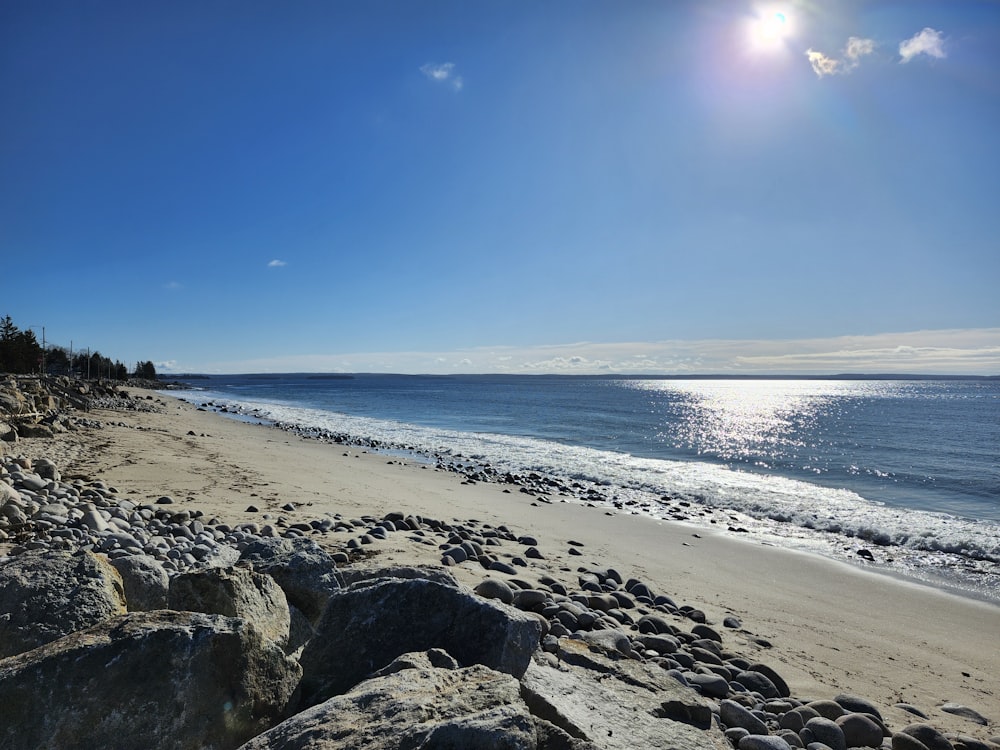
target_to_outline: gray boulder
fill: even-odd
[[[0,658],[22,653],[125,612],[126,602],[121,577],[106,559],[87,552],[77,555],[57,551],[35,550],[12,557],[0,558]]]
[[[446,650],[463,666],[481,664],[516,677],[521,677],[539,641],[541,627],[536,618],[478,597],[470,591],[426,580],[385,579],[339,591],[332,596],[314,637],[306,646],[300,660],[303,667],[302,707],[308,707],[348,690],[373,672],[385,666],[404,653],[439,648]]]
[[[217,568],[177,575],[170,581],[169,598],[169,608],[174,610],[200,612],[243,618],[251,623],[266,637],[283,646],[289,642],[291,616],[288,603],[282,590],[271,577],[255,571],[248,565],[240,565],[232,568]]]
[[[169,576],[160,562],[149,555],[129,555],[113,559],[111,563],[121,576],[128,610],[131,612],[150,611],[167,608],[169,585]]]
[[[16,750],[46,747],[70,750],[99,747],[142,750],[153,747],[169,750],[226,750],[235,747],[279,722],[300,673],[298,666],[242,619],[200,613],[160,611],[123,615],[26,653],[0,661],[0,747]]]
[[[537,747],[534,722],[519,694],[519,685],[515,678],[480,665],[455,669],[409,666],[424,660],[407,658],[402,669],[364,681],[344,695],[334,697],[295,716],[243,745],[242,750],[395,750],[422,748],[478,750],[533,750]]]
[[[297,608],[314,624],[319,620],[330,596],[341,587],[337,577],[336,564],[331,556],[311,540],[303,538],[286,539],[282,538],[259,538],[248,545],[241,554],[240,561],[250,562],[257,571],[270,575],[283,590],[289,603]]]
[[[444,568],[436,566],[397,566],[363,567],[357,566],[338,570],[341,581],[346,588],[364,582],[370,582],[381,579],[394,578],[411,580],[416,579],[428,580],[451,586],[459,586],[453,574]]]
[[[568,735],[606,750],[634,750],[638,748],[685,750],[730,750],[731,746],[720,729],[712,723],[711,709],[708,703],[693,691],[683,686],[660,667],[626,658],[616,658],[591,650],[581,641],[565,638],[558,641],[558,660],[539,657],[532,661],[522,679],[522,695],[535,716],[556,726]]]

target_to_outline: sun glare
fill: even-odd
[[[773,9],[759,10],[749,21],[748,26],[750,46],[755,50],[767,52],[780,50],[784,47],[786,39],[790,36],[793,27],[786,12]]]

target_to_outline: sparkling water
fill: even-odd
[[[440,454],[488,463],[500,471],[532,471],[597,486],[634,512],[665,517],[664,496],[726,512],[744,535],[849,560],[1000,602],[1000,380],[675,379],[561,376],[539,376],[249,375],[190,380],[198,390],[178,394],[196,404],[210,401],[256,419],[323,429],[412,448],[426,456]]]

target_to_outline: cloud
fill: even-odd
[[[154,367],[159,371],[168,371],[172,372],[176,369],[177,361],[175,360],[168,360],[154,363]]]
[[[273,259],[267,264],[269,268],[274,268],[283,267],[287,265],[285,261],[277,259]]]
[[[450,62],[438,64],[436,63],[427,63],[420,67],[420,71],[429,79],[435,82],[448,85],[456,91],[462,90],[464,83],[463,78],[454,72],[455,64]]]
[[[811,48],[807,50],[806,56],[810,63],[814,72],[820,77],[849,72],[858,66],[862,58],[873,53],[875,49],[875,40],[851,36],[848,40],[843,52],[843,58],[839,59],[828,56]]]
[[[809,48],[806,53],[806,55],[814,71],[819,77],[836,74],[840,66],[840,61],[829,57],[822,53]]]
[[[720,339],[598,343],[590,342],[524,347],[487,347],[446,351],[313,354],[288,357],[184,365],[191,371],[230,373],[235,372],[381,372],[437,374],[460,373],[527,373],[683,375],[687,374],[826,375],[845,373],[890,373],[979,375],[1000,374],[1000,328],[906,332],[808,339],[736,340]]]
[[[178,282],[174,281],[170,281],[164,284],[163,283],[163,288],[167,290],[174,290],[181,289],[182,285]]]
[[[844,51],[846,57],[856,65],[860,58],[873,53],[875,48],[875,40],[856,37],[851,36]]]
[[[944,43],[942,33],[926,26],[924,29],[912,37],[900,43],[899,48],[902,63],[906,63],[918,55],[923,54],[940,59],[946,57],[943,47]]]

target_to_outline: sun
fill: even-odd
[[[772,8],[758,10],[748,21],[747,27],[750,46],[754,51],[768,52],[777,51],[783,49],[786,41],[792,33],[792,26],[791,19],[785,11]]]

